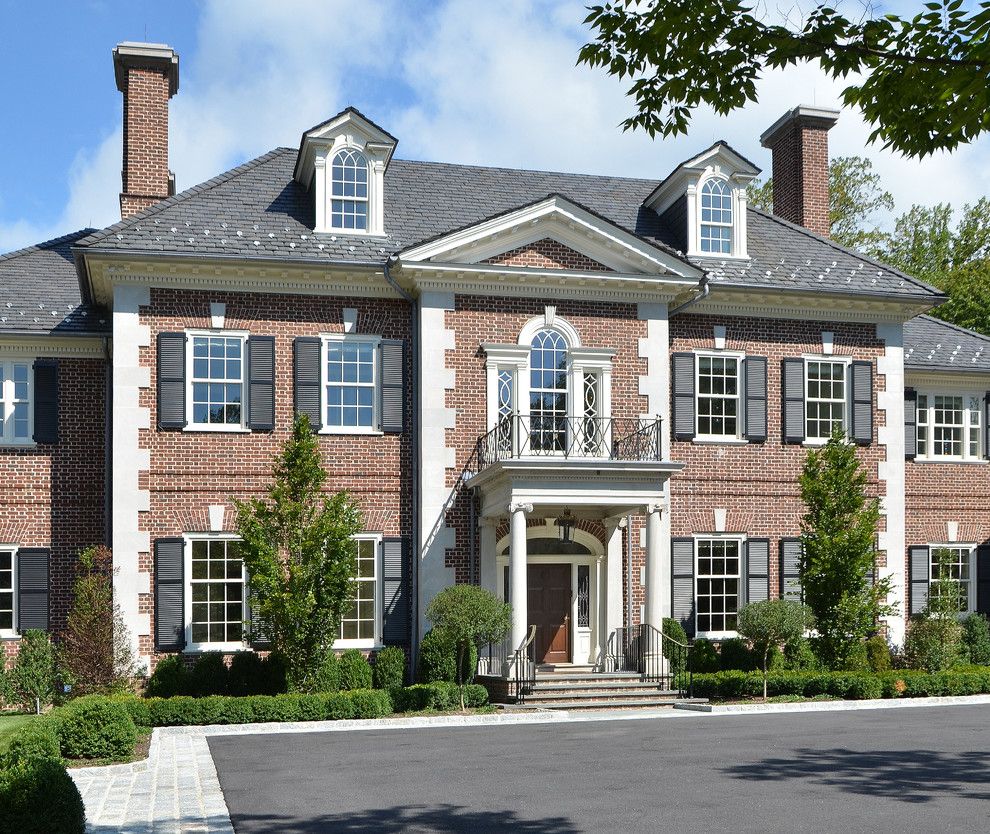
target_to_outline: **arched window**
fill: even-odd
[[[559,333],[553,330],[546,329],[538,331],[531,343],[530,364],[530,446],[533,451],[551,453],[564,451],[566,447],[568,397],[567,343]]]
[[[703,186],[701,193],[701,224],[700,247],[702,253],[730,254],[732,250],[732,199],[730,189],[722,179],[708,179]]]
[[[344,148],[333,157],[331,169],[331,227],[335,229],[348,230],[368,230],[368,164],[365,156],[356,150]]]

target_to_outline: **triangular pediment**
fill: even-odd
[[[305,131],[302,135],[294,173],[294,178],[306,186],[312,174],[314,156],[322,149],[326,149],[341,137],[351,146],[377,151],[388,165],[398,140],[359,111],[352,107],[349,107],[329,119]]]
[[[684,194],[688,185],[699,180],[704,175],[712,173],[725,177],[734,184],[744,186],[761,173],[761,169],[721,139],[701,153],[681,163],[670,173],[644,201],[644,205],[661,213],[676,199]]]

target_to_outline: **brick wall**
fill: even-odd
[[[768,145],[772,151],[773,209],[774,214],[826,237],[830,234],[828,166],[828,130],[814,123],[795,118],[780,129]]]
[[[612,271],[607,267],[551,238],[544,238],[527,245],[511,250],[486,260],[483,263],[522,267],[559,270],[566,269],[585,271]]]
[[[167,73],[162,70],[131,67],[127,69],[123,109],[123,151],[122,192],[120,196],[121,215],[124,219],[169,196],[168,123],[169,82]]]

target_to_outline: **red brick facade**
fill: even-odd
[[[168,123],[169,80],[166,70],[130,67],[125,70],[126,76],[123,103],[123,152],[122,191],[120,195],[121,218],[125,219],[169,196]]]
[[[488,259],[484,263],[555,270],[567,269],[585,271],[613,271],[600,263],[550,238],[545,238]]]

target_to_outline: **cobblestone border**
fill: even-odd
[[[949,696],[885,699],[875,699],[852,701],[814,701],[789,703],[717,704],[675,704],[674,709],[679,710],[714,715],[770,714],[777,713],[845,711],[907,708],[918,707],[956,706],[990,704],[990,695],[973,695],[969,696]]]

